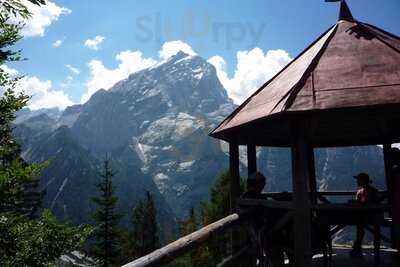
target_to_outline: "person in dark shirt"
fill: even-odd
[[[281,215],[271,210],[267,210],[262,207],[256,207],[253,209],[252,228],[252,234],[254,242],[257,244],[259,265],[263,266],[267,261],[277,267],[284,266],[284,256],[282,247],[277,244],[282,242],[283,237],[281,233],[272,235],[267,235],[268,230],[271,228]],[[266,179],[264,175],[259,172],[255,172],[248,177],[247,182],[247,191],[242,196],[242,198],[249,199],[266,199],[262,192],[266,184]]]
[[[359,188],[357,191],[356,198],[354,203],[365,204],[377,203],[379,198],[378,194],[378,190],[371,185],[371,180],[368,174],[364,173],[360,173],[353,177],[357,180],[357,184]],[[362,256],[362,243],[365,234],[364,225],[360,224],[361,225],[357,225],[357,229],[356,240],[354,241],[353,248],[350,252],[351,256]]]
[[[246,192],[242,195],[242,198],[255,199],[262,199],[264,198],[262,194],[262,192],[264,188],[266,183],[266,179],[264,175],[259,172],[255,172],[249,176],[246,182],[247,182],[247,188]]]

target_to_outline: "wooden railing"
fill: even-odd
[[[198,247],[207,241],[213,236],[217,234],[226,232],[233,227],[246,221],[249,217],[251,210],[244,211],[246,212],[232,214],[218,221],[203,227],[197,231],[183,237],[151,253],[125,265],[122,267],[159,267],[169,263],[193,249]],[[265,193],[265,197],[272,200],[267,201],[263,200],[243,199],[239,202],[239,206],[263,206],[267,208],[276,208],[288,210],[288,214],[281,219],[274,228],[270,229],[270,231],[275,231],[292,218],[292,201],[273,200],[274,198],[291,197],[291,192],[286,192],[284,193]],[[244,247],[218,265],[220,267],[237,266],[237,259],[243,257],[248,251],[249,247]],[[338,196],[353,196],[357,193],[354,191],[338,191],[334,192],[318,192],[317,195],[319,200],[324,203],[330,203],[325,197]],[[387,196],[386,192],[380,192],[383,196]],[[324,205],[319,204],[318,207],[322,207]]]
[[[225,232],[234,226],[244,222],[248,217],[248,213],[236,213],[228,216],[218,221],[208,225],[167,245],[151,253],[125,265],[122,267],[147,267],[162,266],[174,260],[178,257],[195,248],[199,246],[208,240],[213,236],[218,233]],[[222,266],[228,266],[227,264]]]

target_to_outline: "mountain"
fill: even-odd
[[[183,217],[190,208],[197,205],[201,199],[207,196],[209,186],[217,174],[226,168],[226,159],[219,146],[219,142],[207,136],[210,129],[235,108],[217,77],[213,66],[198,56],[191,56],[180,52],[162,64],[133,74],[126,79],[117,83],[110,90],[99,90],[79,109],[79,115],[71,127],[72,132],[77,141],[94,155],[113,153],[124,148],[125,154],[119,158],[125,164],[135,163],[127,156],[134,155],[139,159],[135,164],[146,175],[152,178],[158,189],[173,209],[178,217]]]
[[[16,113],[17,117],[15,121],[17,124],[27,120],[30,118],[40,115],[44,114],[53,119],[59,119],[57,118],[61,115],[61,111],[57,108],[44,108],[36,110],[32,110],[28,108],[23,108]]]
[[[63,218],[69,218],[75,222],[90,220],[88,215],[93,208],[90,199],[96,192],[94,187],[101,162],[107,155],[112,159],[113,167],[117,173],[115,179],[121,210],[128,212],[147,190],[155,193],[160,225],[167,222],[173,224],[175,219],[185,217],[190,208],[198,206],[201,200],[207,199],[209,189],[217,175],[228,168],[227,144],[207,136],[209,131],[225,118],[235,107],[217,77],[215,68],[200,57],[179,52],[168,60],[150,68],[140,71],[117,83],[108,90],[98,90],[86,103],[69,107],[55,118],[45,114],[18,121],[15,134],[23,144],[23,156],[30,161],[39,161],[51,158],[50,165],[42,174],[43,187],[47,189],[45,204]],[[355,188],[355,183],[351,176],[360,171],[370,172],[375,178],[379,188],[383,186],[383,169],[382,148],[374,146],[366,147],[317,149],[316,154],[316,166],[319,189],[350,190]],[[269,177],[268,189],[274,191],[291,190],[291,171],[290,150],[281,148],[261,148],[258,154],[259,169]],[[246,153],[241,153],[242,170],[245,175],[246,163]]]
[[[69,107],[56,117],[47,115],[44,109],[40,113],[25,111],[21,116],[25,116],[16,121],[15,135],[22,144],[23,156],[27,160],[35,163],[49,158],[50,164],[41,174],[42,187],[46,190],[44,205],[50,208],[59,218],[68,219],[74,223],[90,221],[90,212],[94,209],[89,199],[97,193],[95,187],[102,160],[108,155],[112,160],[112,166],[117,173],[115,178],[116,192],[120,200],[120,207],[126,214],[143,195],[146,190],[153,192],[160,216],[159,220],[160,224],[174,225],[176,217],[183,217],[189,209],[207,197],[209,188],[216,176],[227,167],[227,160],[217,141],[206,136],[210,129],[235,108],[217,77],[215,68],[200,57],[187,55],[181,52],[160,65],[131,75],[108,90],[99,90],[84,104]]]

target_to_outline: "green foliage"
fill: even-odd
[[[8,61],[17,61],[22,59],[19,51],[14,51],[9,48],[14,45],[22,37],[19,33],[23,25],[21,22],[17,23],[11,21],[10,18],[16,18],[18,21],[25,20],[31,17],[31,15],[28,10],[26,6],[19,0],[6,0],[0,2],[0,65]],[[0,71],[0,86],[8,86],[13,85],[10,81],[15,81],[15,79],[11,79],[4,71]],[[45,4],[45,0],[27,0],[32,3],[39,6]]]
[[[180,231],[182,236],[184,236],[194,232],[197,230],[197,225],[195,212],[194,208],[191,208],[189,214],[188,218],[184,219],[180,224]]]
[[[194,209],[191,209],[188,217],[180,223],[182,236],[192,233],[201,227],[210,224],[223,218],[230,214],[230,180],[229,171],[226,171],[217,177],[214,184],[210,189],[210,200],[201,203],[200,208],[200,218],[197,219]],[[219,234],[198,248],[193,250],[186,255],[176,260],[167,267],[216,267],[228,254],[228,249],[230,245],[230,242],[228,234],[223,235]],[[241,186],[241,192],[244,192],[244,184],[242,181]]]
[[[33,190],[38,184],[38,180],[34,177],[37,177],[41,169],[46,166],[46,162],[39,164],[27,164],[20,156],[20,148],[18,144],[14,139],[12,135],[12,122],[15,118],[15,112],[25,106],[27,101],[30,98],[22,94],[16,96],[12,88],[15,86],[14,81],[9,80],[10,87],[5,91],[3,96],[0,100],[0,212],[13,211],[18,211],[21,213],[33,213],[40,203],[40,194],[35,194]],[[7,79],[7,73],[3,78]]]
[[[46,209],[37,220],[32,218],[39,206],[42,194],[36,190],[39,183],[37,177],[41,169],[45,167],[47,163],[37,164],[28,164],[20,156],[20,148],[12,135],[12,123],[15,118],[15,113],[25,106],[30,97],[22,93],[15,94],[15,90],[19,77],[11,77],[4,69],[0,68],[0,127],[0,266],[48,266],[52,264],[63,254],[79,248],[91,230],[89,227],[67,227],[61,224]],[[20,51],[14,51],[10,48],[22,37],[18,34],[23,24],[10,23],[10,16],[18,16],[25,19],[31,16],[25,6],[18,0],[9,0],[0,2],[0,65],[10,61],[16,61],[21,60]],[[45,4],[43,0],[28,0],[35,5]]]
[[[203,245],[193,250],[187,255],[180,260],[177,261],[174,266],[182,266],[203,267],[210,267],[215,266],[214,261],[211,257],[211,254],[208,245]],[[192,233],[199,229],[199,227],[194,209],[192,208],[189,213],[189,217],[182,221],[180,225],[181,231],[181,235],[184,236]]]
[[[136,206],[133,211],[131,222],[132,222],[133,230],[131,234],[132,246],[132,258],[138,258],[147,254],[155,250],[159,247],[158,228],[156,218],[156,210],[153,197],[151,193],[147,191],[146,194],[145,199],[139,202]]]
[[[210,201],[201,203],[201,208],[202,224],[205,225],[212,223],[229,215],[230,211],[230,180],[229,171],[226,171],[219,176],[210,190]]]
[[[4,12],[8,14],[12,14],[14,16],[20,16],[24,19],[28,19],[31,15],[28,10],[26,6],[22,4],[20,0],[5,0],[7,1],[2,1],[1,5],[1,9],[5,11]],[[41,5],[45,5],[47,1],[43,0],[27,0],[33,4],[40,6]]]
[[[93,200],[99,208],[94,212],[93,217],[96,223],[96,227],[93,235],[94,241],[91,250],[91,254],[97,258],[100,266],[110,266],[117,263],[120,249],[120,233],[118,225],[122,215],[116,211],[116,206],[118,199],[114,194],[114,188],[112,184],[112,179],[114,175],[110,166],[109,160],[104,160],[103,171],[101,175],[101,180],[97,186],[100,193],[100,197],[94,197]]]
[[[201,215],[202,225],[207,225],[223,218],[230,214],[230,176],[229,171],[226,171],[219,176],[210,190],[210,200],[207,202],[202,202],[200,210],[201,210]],[[211,258],[214,263],[214,266],[223,260],[223,258],[227,256],[229,252],[230,243],[229,234],[215,236],[211,241],[207,243],[207,244]],[[240,194],[244,191],[245,186],[243,181],[241,178],[241,183]]]
[[[0,213],[0,231],[2,235],[0,239],[0,260],[1,266],[48,266],[49,263],[53,263],[63,254],[74,250],[80,248],[91,231],[91,227],[67,227],[57,222],[56,218],[46,209],[38,220],[27,220],[23,216],[10,213]]]
[[[0,144],[0,266],[45,266],[56,261],[62,254],[76,249],[82,245],[83,241],[90,232],[90,227],[67,227],[58,223],[48,210],[44,211],[39,219],[33,220],[28,219],[27,215],[33,215],[40,202],[41,194],[32,191],[38,184],[37,177],[40,171],[47,164],[28,164],[19,156],[20,150],[11,133],[11,124],[15,117],[15,112],[24,107],[28,98],[22,94],[17,97],[9,87],[0,100],[0,129],[1,133]]]

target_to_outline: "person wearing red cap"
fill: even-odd
[[[359,188],[356,195],[355,203],[364,204],[378,203],[378,190],[371,185],[371,181],[369,175],[365,173],[360,173],[353,177],[357,180],[357,184]],[[357,229],[356,240],[354,241],[353,248],[350,252],[351,256],[362,256],[362,243],[365,234],[364,225],[360,224],[361,225],[357,225]]]

